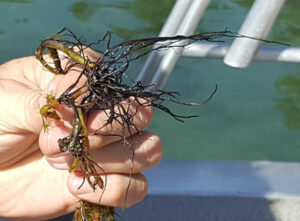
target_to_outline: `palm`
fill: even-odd
[[[6,204],[5,209],[5,213],[12,217],[27,216],[21,212],[31,210],[31,216],[36,218],[43,217],[51,217],[54,215],[66,213],[66,209],[66,205],[74,205],[76,198],[68,191],[66,183],[68,171],[58,171],[51,167],[40,150],[39,143],[39,135],[42,130],[42,122],[39,113],[39,106],[42,94],[45,89],[41,87],[40,79],[37,75],[48,74],[33,63],[30,70],[18,70],[8,63],[0,67],[1,89],[1,93],[6,96],[0,96],[0,168],[6,170],[0,170],[1,182],[1,195],[0,204]],[[22,179],[25,174],[30,179]],[[33,58],[28,58],[32,64]],[[75,208],[67,208],[70,211]],[[44,80],[43,85],[47,85]],[[30,77],[27,73],[31,73]],[[57,194],[53,195],[54,191]]]

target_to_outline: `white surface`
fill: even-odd
[[[230,196],[268,198],[294,198],[300,199],[300,163],[259,162],[243,162],[221,161],[177,160],[164,160],[157,167],[145,172],[149,182],[149,195],[183,195],[216,196]]]

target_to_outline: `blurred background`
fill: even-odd
[[[198,107],[188,107],[172,104],[168,105],[175,113],[185,115],[199,114],[198,118],[188,119],[183,123],[177,121],[161,111],[155,111],[155,116],[152,124],[148,129],[154,131],[160,135],[164,144],[164,159],[193,159],[250,161],[255,160],[286,161],[300,161],[300,144],[299,140],[300,126],[300,64],[290,63],[260,62],[254,62],[246,69],[235,69],[225,65],[222,60],[193,58],[181,58],[166,86],[167,90],[179,91],[182,95],[178,99],[185,102],[200,102],[206,99],[214,89],[215,85],[219,84],[219,90],[212,100],[208,104]],[[63,1],[59,0],[0,0],[0,64],[14,58],[33,55],[41,40],[53,34],[66,27],[85,39],[86,43],[100,39],[108,30],[120,36],[119,41],[147,37],[157,36],[175,1],[171,0],[74,0]],[[212,0],[198,27],[197,32],[221,31],[226,29],[237,32],[253,1],[245,0]],[[267,39],[288,43],[294,46],[300,46],[300,19],[299,15],[300,1],[296,0],[288,0],[282,9]],[[137,76],[143,65],[145,58],[131,64],[128,74],[133,80]]]

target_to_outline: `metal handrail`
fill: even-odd
[[[183,51],[183,47],[176,48],[176,45],[181,45],[185,42],[179,42],[174,45],[176,49],[170,50],[167,51],[160,64],[152,80],[151,85],[155,85],[154,87],[158,89],[163,89],[175,66]],[[190,35],[194,33],[200,20],[206,9],[210,0],[194,0],[190,6],[185,17],[179,27],[176,35]]]
[[[191,1],[185,0],[179,0],[175,5],[160,35],[161,36],[186,35],[193,34],[210,0],[195,0]],[[162,89],[167,81],[174,67],[180,56],[182,50],[168,50],[166,51],[155,51],[150,54],[149,58],[146,62],[145,65],[137,79],[137,80],[142,82],[145,85],[152,85],[157,88]],[[177,15],[178,14],[184,19],[180,20],[172,21],[172,18]],[[181,7],[182,4],[185,7]]]
[[[287,62],[293,62],[300,63],[300,47],[260,47],[257,51],[252,58],[253,60],[262,61],[266,61]],[[223,58],[227,55],[231,45],[229,44],[207,43],[195,43],[190,45],[183,50],[182,56],[189,57],[215,58]]]
[[[256,0],[252,6],[239,32],[240,34],[248,36],[255,37],[260,39],[264,39],[267,35],[281,8],[286,0]],[[235,38],[235,39],[228,52],[224,59],[225,64],[234,67],[246,67],[250,64],[253,59],[258,48],[262,41],[253,40],[248,38]]]
[[[187,51],[179,47],[175,49],[163,51],[153,51],[149,56],[137,80],[142,82],[145,85],[152,85],[158,89],[162,89],[170,76],[174,67],[183,52],[183,56],[193,56],[217,58],[224,57],[225,64],[235,67],[247,67],[253,59],[265,61],[299,62],[299,54],[300,48],[262,48],[257,50],[262,41],[258,41],[246,38],[236,38],[232,45],[211,44],[197,43],[189,46]],[[159,36],[188,35],[193,34],[210,0],[177,0]],[[279,12],[285,1],[286,0],[255,0],[248,15],[240,29],[239,33],[243,35],[264,39],[268,33]]]
[[[186,14],[189,7],[193,0],[177,0],[162,29],[158,37],[162,37],[175,35],[180,24]],[[152,51],[149,55],[138,77],[137,76],[137,81],[141,82],[145,85],[149,85],[154,75],[156,70],[160,63],[165,53],[164,51]],[[155,45],[154,48],[156,47]]]

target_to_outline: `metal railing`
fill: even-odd
[[[193,34],[210,0],[178,0],[175,5],[162,30],[159,36],[187,35]],[[148,58],[143,69],[137,79],[137,80],[142,82],[145,85],[155,84],[156,88],[162,89],[167,81],[177,62],[182,52],[182,49],[180,49],[175,52],[173,50],[169,50],[164,52],[160,51],[154,51]],[[182,18],[181,20],[177,18]]]
[[[143,202],[130,209],[128,213],[129,220],[195,220],[216,221],[220,220],[243,221],[261,220],[265,221],[286,220],[300,220],[300,188],[297,184],[300,176],[300,163],[251,162],[193,161],[186,161],[182,160],[174,161],[164,160],[159,166],[146,172],[149,182],[149,194]],[[154,84],[157,88],[162,89],[170,76],[173,69],[180,56],[211,58],[223,58],[226,64],[235,67],[247,67],[253,60],[287,62],[300,62],[300,48],[292,47],[260,47],[261,41],[244,38],[236,38],[231,45],[215,43],[194,43],[182,50],[154,51],[149,56],[144,67],[137,79],[146,85]],[[210,0],[178,0],[173,9],[159,36],[171,36],[180,34],[189,35],[193,33]],[[285,0],[256,0],[253,5],[239,32],[243,35],[265,39]]]
[[[289,62],[300,62],[300,48],[291,47],[259,48],[261,41],[244,38],[236,38],[231,45],[226,44],[196,43],[190,45],[185,49],[161,51],[153,51],[149,56],[137,79],[145,85],[152,85],[160,90],[164,87],[181,55],[185,56],[211,58],[224,58],[225,64],[235,67],[247,67],[253,60]],[[193,34],[210,1],[211,0],[177,0],[159,36],[189,35]],[[281,8],[286,0],[255,0],[238,34],[264,39],[267,35]]]
[[[285,1],[286,0],[256,0],[252,6],[239,32],[240,34],[253,37],[258,37],[259,39],[263,39],[266,37],[280,10]],[[247,67],[251,62],[261,42],[255,40],[244,38],[236,38],[230,48],[227,54],[224,59],[225,64],[235,67]]]

